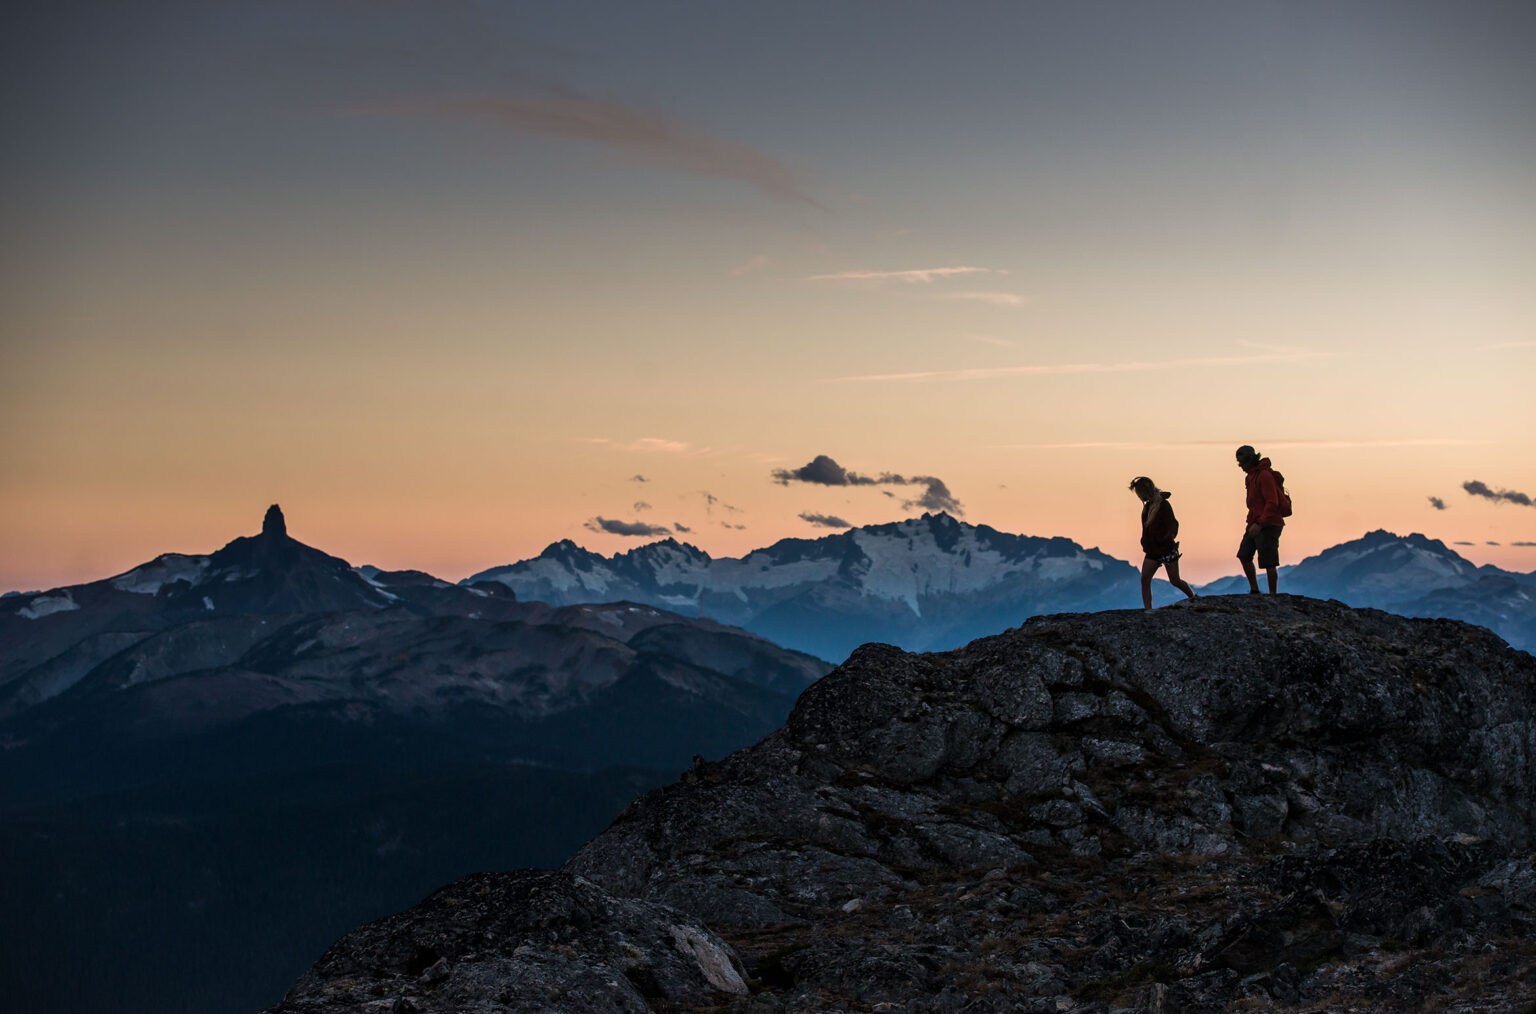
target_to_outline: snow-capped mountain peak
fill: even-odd
[[[523,598],[562,604],[625,599],[735,623],[784,643],[833,659],[870,637],[835,619],[835,614],[873,615],[876,633],[889,627],[888,637],[916,647],[947,646],[980,633],[1002,615],[1011,623],[1051,608],[1093,609],[1118,602],[1123,593],[1108,591],[1135,577],[1129,565],[1066,540],[1011,535],[967,523],[941,512],[896,522],[862,527],[813,539],[785,539],[737,558],[713,558],[696,547],[669,538],[606,558],[567,541],[550,545],[539,557],[475,574],[469,581],[499,580]]]

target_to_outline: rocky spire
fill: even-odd
[[[283,538],[287,536],[284,516],[278,504],[273,504],[267,510],[263,520],[262,535],[278,538]]]

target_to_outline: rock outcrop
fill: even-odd
[[[437,901],[348,935],[299,983],[273,1014],[351,1010],[467,1011],[633,1009],[637,992],[652,1009],[929,1011],[1530,1010],[1536,982],[1536,661],[1483,630],[1453,621],[1415,620],[1303,598],[1232,596],[1156,611],[1044,617],[949,653],[921,656],[870,644],[803,694],[787,725],[760,743],[639,799],[553,876],[566,892],[591,892],[585,920],[533,926],[531,914],[486,914],[470,937],[430,952],[447,975],[428,982],[411,947],[445,918]],[[491,985],[472,989],[493,953],[522,961]],[[648,905],[643,933],[613,914],[627,904]],[[512,896],[526,872],[476,879]],[[699,932],[709,960],[681,944],[668,927]],[[679,979],[646,971],[680,959],[695,966]],[[509,1001],[507,983],[533,984]],[[563,960],[572,975],[545,974]]]
[[[287,535],[285,519],[279,504],[273,504],[267,510],[263,519],[262,534],[270,538],[283,538]]]
[[[558,873],[530,870],[511,874],[470,876],[437,892],[413,909],[362,928],[331,949],[305,982],[342,983],[339,989],[322,986],[329,1004],[342,1004],[346,1010],[367,1009],[383,993],[394,993],[402,983],[446,1010],[557,1010],[564,1014],[606,1014],[650,1011],[648,998],[675,1004],[706,1004],[719,995],[744,995],[749,991],[732,952],[720,939],[696,921],[648,902],[613,897],[585,880]],[[420,1009],[407,997],[396,997],[379,1008],[394,1012]]]

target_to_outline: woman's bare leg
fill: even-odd
[[[1188,598],[1192,599],[1197,597],[1195,593],[1190,586],[1180,578],[1177,558],[1166,563],[1168,579],[1174,586],[1184,592]]]
[[[1144,558],[1141,569],[1141,591],[1145,610],[1151,610],[1152,604],[1151,581],[1161,564],[1157,561],[1149,557]]]

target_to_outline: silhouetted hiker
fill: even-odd
[[[1180,554],[1176,537],[1180,526],[1169,500],[1171,493],[1159,490],[1149,477],[1140,476],[1133,479],[1129,488],[1143,501],[1141,545],[1145,555],[1141,568],[1141,590],[1145,610],[1152,608],[1151,581],[1160,566],[1166,566],[1169,581],[1191,598],[1197,597],[1190,586],[1179,577],[1178,561]]]
[[[1260,593],[1254,561],[1256,551],[1259,566],[1265,569],[1270,595],[1277,592],[1278,544],[1284,524],[1281,484],[1272,470],[1270,458],[1260,456],[1251,445],[1243,445],[1236,450],[1236,461],[1245,473],[1247,514],[1245,532],[1237,553],[1253,594]]]

